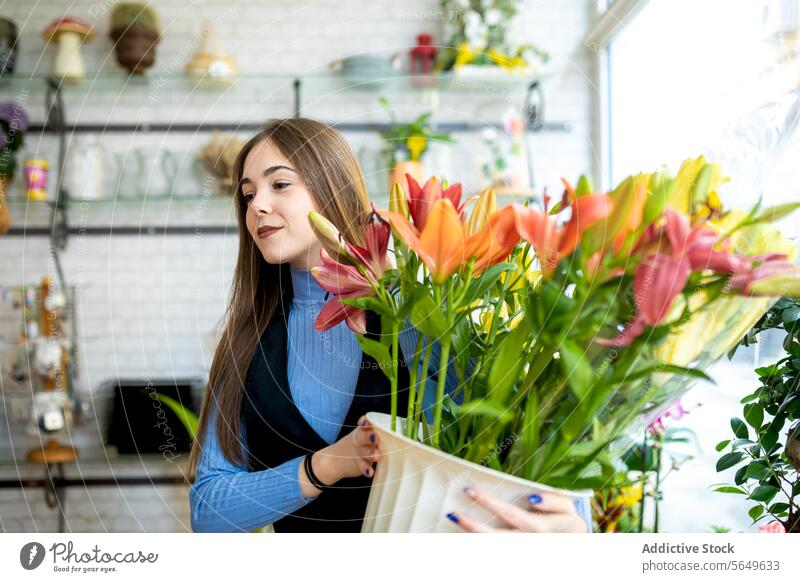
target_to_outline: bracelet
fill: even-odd
[[[314,453],[312,452],[306,455],[304,459],[304,468],[308,479],[314,487],[318,489],[323,492],[332,488],[331,486],[323,484],[319,479],[314,472],[312,468],[312,464],[311,460]]]

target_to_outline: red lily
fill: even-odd
[[[462,187],[460,183],[454,183],[443,191],[442,186],[435,176],[428,179],[424,186],[420,187],[418,183],[410,174],[406,174],[409,189],[408,206],[414,224],[420,232],[424,230],[429,215],[435,202],[443,198],[450,200],[459,217],[462,219],[465,205],[468,201],[461,203]]]

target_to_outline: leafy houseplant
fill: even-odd
[[[110,37],[114,41],[117,59],[120,65],[131,73],[140,75],[153,65],[155,58],[155,47],[160,38],[160,24],[158,16],[154,9],[146,4],[122,2],[115,5],[111,14]]]
[[[424,173],[422,159],[432,141],[451,144],[455,142],[448,133],[433,132],[430,122],[431,112],[422,113],[410,123],[398,123],[393,110],[386,98],[382,97],[378,100],[389,114],[391,121],[389,128],[381,132],[381,136],[385,143],[385,152],[389,169],[391,173],[390,184],[396,182],[403,182],[407,172],[420,181]]]
[[[731,427],[735,438],[719,442],[717,451],[727,451],[717,462],[718,471],[738,466],[733,483],[721,486],[714,490],[724,493],[743,495],[755,503],[748,512],[754,523],[771,518],[779,523],[789,533],[800,533],[800,301],[783,297],[758,322],[742,341],[741,346],[756,342],[758,334],[771,329],[783,330],[785,334],[783,341],[785,355],[774,364],[756,369],[760,384],[756,390],[742,399],[744,405],[742,418],[731,418]]]
[[[310,212],[309,219],[322,243],[322,265],[311,270],[317,280],[333,297],[317,317],[317,329],[326,329],[345,320],[354,331],[364,334],[366,308],[378,313],[383,321],[381,342],[358,336],[363,350],[375,358],[390,379],[394,406],[381,431],[406,439],[396,450],[428,456],[425,471],[450,459],[461,459],[461,470],[489,477],[484,468],[521,488],[554,487],[572,490],[603,487],[616,472],[614,444],[637,422],[651,422],[680,397],[693,378],[709,379],[702,369],[732,347],[769,307],[769,296],[800,287],[793,247],[768,222],[795,209],[797,205],[740,213],[721,208],[718,190],[724,181],[719,167],[700,158],[685,161],[676,177],[663,172],[628,177],[610,193],[592,193],[589,181],[581,178],[576,189],[567,184],[562,198],[552,209],[547,198],[541,210],[513,204],[497,210],[493,191],[484,191],[468,215],[458,182],[444,188],[434,177],[422,187],[409,175],[407,193],[397,182],[392,189],[389,212],[373,208],[361,245],[348,243],[322,215]],[[425,486],[402,494],[388,489],[401,486],[424,467],[420,462],[387,454],[378,467],[365,525],[372,528],[435,528],[440,516],[418,514],[403,519],[385,504],[429,493]],[[408,410],[397,411],[398,330],[408,316],[420,337],[411,361]],[[433,406],[425,407],[424,392],[433,341],[442,346]],[[451,358],[459,383],[452,395],[445,392],[446,369]],[[377,527],[369,510],[398,517]],[[388,241],[394,232],[394,261],[388,261]],[[438,480],[449,493],[456,477]]]

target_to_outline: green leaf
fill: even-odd
[[[585,356],[584,352],[574,342],[565,339],[561,343],[559,349],[562,371],[567,380],[568,384],[579,401],[583,401],[589,392],[592,385],[593,373],[592,369]]]
[[[785,512],[789,509],[789,504],[784,502],[778,502],[769,507],[769,512],[773,514],[779,514]]]
[[[393,365],[394,363],[388,347],[380,342],[366,337],[356,333],[355,336],[362,348],[363,352],[375,359],[380,368],[390,380],[392,377]]]
[[[780,219],[790,214],[800,207],[800,203],[787,203],[769,207],[762,211],[754,220],[754,222],[772,222]]]
[[[749,438],[749,432],[747,427],[745,423],[740,419],[736,417],[732,417],[730,423],[731,427],[736,437],[744,439]]]
[[[780,435],[775,431],[769,430],[763,434],[759,440],[760,443],[764,450],[765,454],[770,454],[773,448],[776,444]]]
[[[781,314],[781,318],[784,324],[789,324],[800,319],[800,307],[794,305],[784,310]]]
[[[744,484],[747,480],[746,473],[747,466],[746,465],[739,468],[736,472],[734,476],[734,482],[736,485],[740,485]]]
[[[755,402],[745,405],[744,410],[744,417],[748,424],[758,431],[763,423],[764,415],[764,408],[758,403]]]
[[[779,488],[772,485],[760,485],[750,494],[749,498],[753,500],[765,503],[769,503],[775,496],[778,492]]]
[[[461,405],[452,404],[452,408],[456,414],[468,416],[487,416],[499,420],[504,423],[509,422],[513,419],[514,415],[512,411],[496,401],[489,399],[476,399]]]
[[[534,463],[540,440],[540,429],[539,402],[536,390],[531,390],[526,400],[522,428],[521,432],[523,440],[524,475],[529,476]]]
[[[731,440],[729,438],[728,440],[724,440],[718,443],[715,448],[717,452],[721,452],[724,449],[730,444]]]
[[[525,361],[521,356],[524,344],[528,337],[527,329],[522,326],[503,336],[501,340],[499,349],[490,369],[489,380],[489,392],[494,400],[505,403],[513,385],[519,379],[520,371]]]
[[[439,305],[436,304],[430,295],[424,295],[418,299],[412,308],[410,318],[413,325],[424,334],[439,340],[448,332],[447,323]]]
[[[760,517],[764,510],[763,506],[759,505],[752,507],[748,512],[748,514],[754,522],[756,520]]]
[[[389,315],[390,313],[388,307],[383,304],[378,298],[370,296],[371,297],[365,297],[341,299],[342,304],[348,305],[362,309],[368,309],[380,315]]]
[[[746,474],[747,478],[755,479],[760,481],[768,477],[771,473],[770,469],[766,466],[756,461],[750,463],[747,467]]]
[[[728,486],[723,486],[717,488],[712,491],[717,492],[735,494],[739,494],[746,495],[746,491],[738,487]]]
[[[716,468],[717,472],[721,472],[734,466],[740,462],[746,455],[742,452],[731,452],[723,456],[717,461]]]
[[[505,262],[496,264],[490,267],[478,278],[474,279],[470,282],[464,298],[460,305],[468,305],[485,294],[499,279],[502,273],[506,271],[513,271],[517,269],[517,265]]]

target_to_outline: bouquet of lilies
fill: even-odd
[[[350,243],[319,213],[308,217],[322,244],[322,265],[311,270],[319,284],[334,295],[317,318],[316,329],[326,329],[343,321],[357,334],[363,350],[377,360],[392,384],[392,431],[403,416],[405,435],[461,458],[540,483],[571,489],[601,487],[617,469],[612,445],[637,423],[650,423],[679,399],[695,378],[709,379],[704,370],[739,341],[778,296],[800,294],[800,273],[794,262],[795,249],[770,223],[794,210],[800,203],[736,213],[722,206],[719,190],[725,181],[719,166],[701,158],[686,160],[675,177],[663,171],[629,176],[609,193],[595,193],[588,178],[581,177],[574,188],[566,180],[563,195],[554,205],[546,196],[540,209],[514,203],[499,209],[491,189],[463,202],[461,184],[444,184],[433,177],[422,186],[407,175],[408,191],[395,183],[387,210],[372,208],[361,242]],[[408,410],[397,411],[398,332],[408,319],[419,333],[410,373]],[[437,393],[432,412],[422,407],[433,341],[440,345]],[[379,341],[365,337],[365,309],[380,314],[383,332]],[[454,393],[445,392],[447,365],[453,365],[460,384]]]

